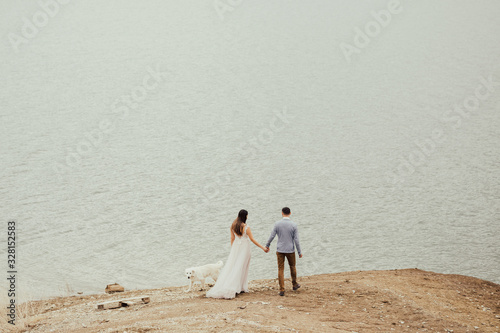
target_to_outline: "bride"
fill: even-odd
[[[239,293],[248,292],[248,272],[251,255],[250,248],[250,240],[266,253],[266,248],[259,244],[254,238],[250,229],[246,224],[248,213],[246,210],[240,210],[236,219],[233,223],[230,229],[231,233],[231,250],[227,261],[220,274],[214,286],[207,292],[206,297],[232,299]]]

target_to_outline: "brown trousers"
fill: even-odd
[[[284,274],[285,256],[287,260],[290,268],[290,272],[292,280],[292,285],[295,286],[297,285],[297,280],[296,282],[297,277],[296,270],[296,260],[295,253],[282,253],[276,252],[277,256],[278,268],[278,277],[279,281],[280,291],[285,291]]]

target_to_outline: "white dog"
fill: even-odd
[[[218,263],[214,264],[208,264],[203,266],[187,268],[185,271],[186,276],[190,280],[190,284],[189,289],[185,292],[189,292],[195,282],[199,281],[203,290],[205,287],[205,278],[209,277],[216,281],[219,275],[220,271],[223,266],[223,262],[219,261]]]

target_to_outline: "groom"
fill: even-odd
[[[296,290],[301,287],[297,282],[295,249],[295,245],[300,259],[302,255],[300,247],[297,224],[290,219],[291,212],[289,207],[284,207],[282,210],[283,219],[275,223],[275,224],[269,239],[266,245],[266,253],[269,252],[269,247],[275,236],[278,235],[277,253],[278,269],[278,274],[280,289],[279,296],[284,296],[285,291],[284,282],[284,272],[285,256],[290,267],[293,289]]]

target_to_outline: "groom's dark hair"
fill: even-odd
[[[290,209],[291,208],[285,207],[283,208],[282,209],[282,213],[286,215],[290,215],[291,212]]]

